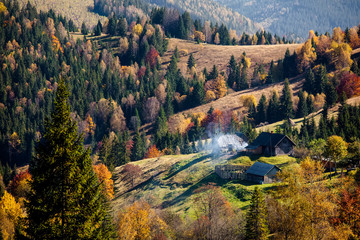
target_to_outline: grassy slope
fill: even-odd
[[[136,200],[143,200],[147,201],[154,206],[173,210],[185,216],[194,216],[194,210],[193,205],[196,194],[195,190],[204,184],[209,182],[213,182],[220,186],[224,194],[234,207],[235,206],[245,209],[248,206],[250,198],[250,191],[254,189],[255,185],[246,181],[228,181],[220,179],[214,172],[215,165],[225,163],[229,160],[229,164],[251,164],[255,161],[260,161],[278,165],[282,168],[296,164],[296,159],[287,156],[273,157],[232,157],[226,156],[214,157],[204,152],[203,153],[186,155],[166,156],[156,159],[146,159],[136,162],[143,170],[144,174],[136,180],[133,188],[128,181],[122,180],[121,173],[122,167],[117,167],[114,174],[115,180],[115,189],[116,193],[113,202],[113,206],[115,213],[123,206]],[[265,191],[270,190],[273,184],[258,186]]]
[[[251,68],[255,67],[255,63],[269,64],[273,60],[275,61],[284,57],[287,47],[291,53],[297,49],[301,44],[268,45],[242,46],[222,46],[210,44],[196,44],[192,41],[177,39],[170,39],[168,49],[163,58],[164,68],[170,61],[170,59],[176,47],[182,52],[181,50],[186,50],[187,54],[181,54],[180,60],[178,66],[182,73],[186,75],[187,63],[190,54],[193,53],[197,66],[197,71],[202,71],[205,66],[210,72],[214,64],[218,67],[219,72],[227,70],[226,69],[231,56],[234,55],[235,59],[239,61],[243,52],[246,52],[247,56],[251,58],[252,63]]]
[[[53,9],[55,12],[73,20],[76,25],[80,28],[82,23],[82,22],[86,22],[87,26],[91,28],[96,25],[99,19],[104,22],[106,18],[97,14],[92,12],[91,10],[94,6],[94,1],[92,0],[33,0],[19,0],[20,4],[23,5],[29,1],[31,4],[35,5],[38,11],[47,11]]]

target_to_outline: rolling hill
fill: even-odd
[[[261,24],[265,29],[282,36],[306,38],[310,29],[317,29],[320,33],[331,32],[334,27],[340,27],[343,29],[357,25],[360,23],[360,17],[359,13],[360,7],[360,2],[356,0],[321,0],[317,1],[305,0],[291,0],[293,1],[285,0],[214,0],[240,13]]]

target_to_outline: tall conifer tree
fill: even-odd
[[[252,240],[264,240],[269,238],[267,236],[269,232],[266,222],[266,212],[265,203],[262,195],[259,189],[256,187],[252,195],[252,197],[249,211],[248,212],[246,218],[246,224],[245,228],[246,232],[245,235],[245,239]]]
[[[93,171],[91,161],[89,157],[90,149],[85,150],[83,146],[83,141],[82,137],[78,135],[76,123],[70,117],[70,109],[68,101],[69,94],[66,85],[62,79],[57,89],[54,105],[54,110],[51,115],[51,119],[46,121],[45,126],[45,131],[42,138],[36,148],[36,155],[33,159],[30,165],[30,172],[32,176],[32,180],[30,183],[31,189],[27,206],[28,222],[27,234],[30,239],[109,239],[107,224],[107,214],[104,199],[100,192],[100,186]]]
[[[292,118],[293,116],[293,106],[292,95],[291,93],[288,79],[285,80],[285,81],[283,90],[281,98],[282,108],[283,119],[288,118]]]

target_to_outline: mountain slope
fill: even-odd
[[[80,27],[83,22],[85,22],[87,26],[91,28],[97,24],[98,20],[105,21],[106,18],[95,13],[91,10],[94,8],[94,0],[71,0],[73,1],[65,0],[19,0],[20,5],[23,6],[29,2],[34,6],[38,9],[36,10],[46,12],[51,9],[55,11],[55,13],[60,14],[68,18],[68,19],[72,19],[76,26]]]
[[[244,32],[250,33],[254,33],[262,27],[259,24],[255,23],[248,18],[214,1],[210,0],[143,0],[153,4],[177,9],[181,12],[187,11],[195,19],[200,19],[204,21],[209,20],[214,24],[218,23],[219,25],[223,24],[232,29],[237,31],[237,34],[241,34]]]
[[[248,17],[264,26],[264,28],[279,35],[296,36],[306,38],[310,29],[315,29],[322,33],[329,32],[335,27],[340,26],[343,30],[347,27],[351,27],[360,23],[360,16],[359,12],[360,8],[360,1],[356,0],[320,0],[316,1],[308,0],[250,0],[215,0],[218,2]]]

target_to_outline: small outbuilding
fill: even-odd
[[[275,181],[276,175],[280,170],[277,166],[265,163],[259,162],[255,162],[246,172],[246,180],[249,181],[261,184],[265,183],[265,184],[269,183],[273,183]]]
[[[263,132],[253,141],[254,142],[246,147],[246,148],[248,152],[254,154],[259,154],[257,155],[263,154],[272,156],[283,155],[290,155],[293,153],[293,149],[296,145],[290,138],[285,135],[281,134]]]

